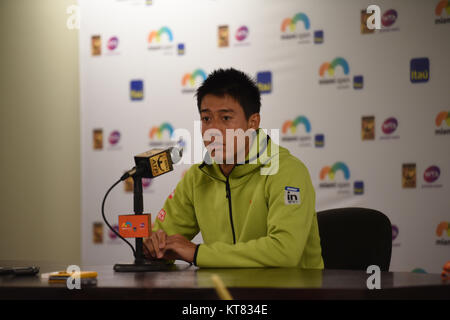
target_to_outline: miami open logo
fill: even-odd
[[[172,43],[174,39],[173,34],[170,28],[166,26],[162,26],[159,30],[152,30],[149,34],[147,40],[148,46],[148,50],[156,51],[157,50],[162,50],[163,52],[168,54],[173,52],[174,47]]]
[[[310,31],[311,25],[309,17],[303,12],[299,12],[291,18],[286,18],[282,20],[281,27],[281,40],[286,40],[293,41],[297,40],[299,44],[311,43],[312,36]],[[314,31],[315,39],[315,43],[323,43],[323,30],[318,30]]]
[[[337,194],[347,195],[351,193],[350,171],[346,163],[340,161],[335,163],[331,166],[326,166],[322,168],[319,175],[320,181],[324,181],[319,183],[319,188],[337,189]],[[354,195],[360,195],[364,194],[364,185],[363,181],[354,181]]]
[[[319,85],[328,85],[332,84],[337,86],[338,89],[344,89],[349,88],[350,84],[350,68],[349,64],[345,58],[337,57],[330,62],[326,62],[322,63],[319,69]],[[354,77],[354,85],[353,85],[355,89],[363,89],[363,76],[359,75]]]
[[[152,147],[163,147],[163,148],[175,146],[176,142],[171,140],[174,134],[174,130],[173,126],[169,123],[168,122],[164,122],[159,126],[155,126],[150,129],[149,135],[150,141],[149,145]]]
[[[207,77],[206,73],[201,69],[197,69],[190,73],[185,73],[182,78],[181,82],[182,88],[183,86],[182,93],[190,93],[190,94],[196,91],[196,87],[202,84],[203,82]]]
[[[440,18],[435,19],[435,24],[443,24],[450,23],[450,1],[446,0],[441,0],[437,5],[435,9],[435,15]]]
[[[437,227],[436,230],[436,236],[442,238],[436,240],[436,245],[450,245],[450,223],[448,222],[440,222]],[[443,238],[446,237],[447,239]]]
[[[445,111],[440,111],[437,115],[435,119],[435,124],[437,128],[435,131],[436,136],[437,135],[446,135],[450,134],[450,110],[449,112]]]
[[[288,120],[283,123],[282,130],[282,134],[281,141],[289,143],[292,142],[298,142],[300,147],[311,147],[312,143],[311,124],[309,120],[306,116],[301,115],[293,120]],[[322,147],[323,145],[323,135],[321,134],[315,136],[322,136],[322,138],[318,138],[322,143],[315,146]]]

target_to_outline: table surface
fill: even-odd
[[[181,299],[185,300],[198,299],[218,299],[211,276],[217,274],[235,299],[249,299],[253,300],[266,299],[450,299],[450,281],[444,281],[439,274],[423,274],[403,272],[381,272],[381,290],[368,290],[367,281],[370,274],[360,270],[319,270],[292,268],[205,269],[183,264],[174,264],[169,271],[159,271],[135,273],[115,273],[112,266],[82,266],[81,271],[98,271],[98,283],[94,286],[82,286],[81,290],[69,290],[65,284],[51,284],[40,276],[44,273],[66,270],[67,265],[45,262],[0,261],[0,266],[28,266],[35,265],[41,268],[38,276],[18,276],[6,275],[0,276],[0,299]]]

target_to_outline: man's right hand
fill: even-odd
[[[164,249],[166,245],[167,234],[162,230],[160,229],[157,231],[152,233],[150,237],[144,239],[144,255],[149,259],[162,259],[164,255]]]

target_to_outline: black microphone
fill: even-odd
[[[183,152],[182,148],[175,147],[171,147],[167,149],[153,149],[139,154],[134,157],[136,166],[126,172],[120,179],[121,181],[125,180],[130,177],[138,176],[144,178],[153,178],[169,172],[173,170],[173,164],[177,163],[181,160]]]

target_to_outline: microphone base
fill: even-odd
[[[144,262],[135,263],[129,264],[115,264],[113,268],[115,272],[144,272],[161,271],[165,271],[176,270],[176,266],[173,264],[168,264],[167,262],[163,261],[146,261]]]

